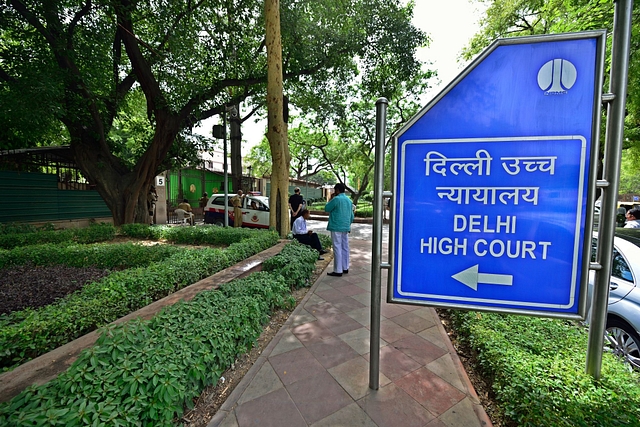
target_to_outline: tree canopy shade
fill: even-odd
[[[96,187],[111,210],[115,224],[147,221],[145,195],[154,176],[166,166],[165,160],[184,151],[186,145],[194,146],[189,130],[200,120],[224,112],[226,106],[245,100],[253,104],[264,104],[267,67],[265,43],[264,2],[259,0],[83,0],[7,0],[0,8],[0,143],[4,149],[55,143],[67,138],[76,161],[84,174]],[[295,92],[302,88],[320,90],[329,87],[337,91],[361,72],[359,78],[365,86],[383,89],[388,82],[420,67],[414,57],[415,47],[424,42],[426,37],[409,23],[413,4],[401,5],[399,0],[284,0],[279,7],[282,12],[283,76],[288,91]],[[127,113],[127,109],[136,103],[144,105],[145,115]],[[390,64],[390,73],[383,75],[373,73],[381,63]]]

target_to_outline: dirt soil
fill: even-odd
[[[52,303],[56,300],[74,292],[87,284],[98,280],[110,274],[111,270],[96,268],[82,268],[62,266],[37,267],[30,265],[26,265],[0,270],[0,314],[6,314],[30,307],[35,309]]]

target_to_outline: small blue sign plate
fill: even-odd
[[[550,313],[557,317],[582,317],[580,307],[590,239],[585,242],[589,189],[594,183],[590,176],[598,99],[600,33],[589,33],[578,38],[574,34],[568,40],[538,38],[533,42],[509,40],[507,44],[497,43],[394,137],[394,212],[390,301],[507,312]]]

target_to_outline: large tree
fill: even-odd
[[[199,120],[225,112],[227,106],[246,99],[252,105],[265,102],[265,86],[267,78],[263,10],[264,2],[257,0],[165,0],[147,1],[125,0],[8,0],[0,9],[0,140],[3,147],[26,147],[67,138],[76,161],[83,173],[96,187],[111,210],[116,224],[147,221],[144,194],[176,143],[190,143],[190,130]],[[383,61],[398,64],[397,71],[400,75],[415,66],[414,49],[420,41],[420,33],[407,22],[400,23],[410,6],[401,6],[398,0],[282,0],[283,77],[291,93],[307,87],[321,90],[327,82],[350,82],[361,69],[363,84],[379,80],[366,73]],[[114,124],[135,92],[142,93],[150,134],[138,150],[121,149],[122,140],[113,136]],[[399,24],[390,27],[390,19]]]

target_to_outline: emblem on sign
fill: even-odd
[[[572,88],[577,79],[577,71],[575,66],[570,61],[563,59],[554,59],[544,64],[540,69],[538,73],[537,79],[540,89],[544,91],[545,95],[553,95],[566,94],[568,90]]]

